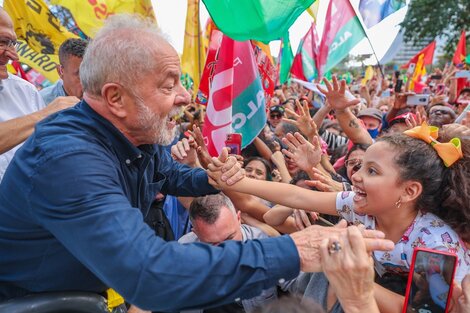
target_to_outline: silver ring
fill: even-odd
[[[342,248],[339,242],[337,241],[333,241],[335,242],[331,243],[328,249],[329,254],[333,254],[338,252],[341,251]]]

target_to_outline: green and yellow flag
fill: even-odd
[[[37,70],[49,80],[53,82],[58,79],[58,75],[56,71],[56,64],[58,64],[58,51],[61,44],[68,38],[77,38],[74,34],[68,31],[61,25],[59,20],[52,14],[43,0],[4,0],[4,8],[12,19],[16,35],[21,40],[18,52],[20,58],[19,62],[24,63]]]
[[[153,8],[150,0],[95,0],[91,1],[81,0],[52,0],[49,2],[53,5],[59,5],[68,9],[71,13],[80,29],[89,37],[93,37],[100,28],[104,25],[104,21],[111,15],[121,13],[136,13],[152,19],[156,21]]]
[[[187,0],[187,12],[185,30],[184,44],[182,58],[182,70],[183,74],[188,74],[191,78],[194,84],[193,88],[194,94],[198,91],[200,80],[205,64],[206,55],[205,54],[204,40],[200,26],[199,11],[199,0]]]

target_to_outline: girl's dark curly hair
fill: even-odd
[[[456,231],[465,242],[470,242],[470,137],[468,133],[470,130],[464,126],[454,127],[445,127],[439,131],[439,136],[438,140],[441,142],[446,142],[455,137],[460,138],[462,147],[463,157],[447,169],[448,174],[445,177],[442,187],[442,201],[441,208],[438,215]],[[462,131],[466,131],[468,134],[462,134]]]
[[[419,210],[433,213],[440,216],[439,212],[443,199],[443,183],[447,181],[448,172],[445,167],[442,161],[430,144],[418,139],[413,138],[403,134],[392,134],[380,138],[377,142],[385,142],[392,146],[398,153],[395,159],[396,164],[399,169],[399,176],[402,181],[414,180],[421,183],[422,187],[422,192],[417,199],[416,206]]]

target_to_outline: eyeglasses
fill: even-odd
[[[15,49],[19,46],[19,42],[15,40],[7,39],[0,39],[0,49],[15,48]]]
[[[280,114],[270,114],[270,118],[273,119],[281,119],[282,117],[282,115]]]
[[[346,161],[345,162],[346,167],[358,167],[360,168],[362,164],[362,160],[360,159],[350,159]]]

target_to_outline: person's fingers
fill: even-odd
[[[286,118],[282,118],[282,121],[289,124],[297,126],[297,121],[293,119]]]
[[[307,212],[307,216],[308,215],[310,220],[317,221],[319,217],[318,213],[314,212]]]
[[[187,138],[183,138],[182,141],[181,139],[182,145],[184,149],[184,151],[188,152],[190,149],[190,147],[189,142]]]
[[[339,91],[340,87],[339,86],[338,80],[336,76],[337,75],[333,75],[332,80],[333,86],[333,90],[338,91]]]
[[[183,158],[183,157],[180,152],[178,148],[178,144],[173,145],[170,149],[171,153],[171,156],[174,158],[172,159],[178,160],[182,160]]]
[[[301,143],[296,135],[297,134],[301,136],[297,131],[296,133],[292,134],[293,133],[288,133],[286,137],[289,139],[289,140],[296,148],[300,146],[301,144]]]
[[[331,83],[327,80],[329,79],[323,78],[323,80],[322,80],[326,87],[328,91],[329,92],[333,91],[333,87]]]
[[[227,161],[222,167],[222,174],[223,172],[222,178],[221,176],[222,181],[227,182],[229,185],[229,179],[231,183],[234,183],[236,178],[242,179],[241,178],[241,177],[237,174],[241,172],[241,167],[240,165],[234,157],[229,157]]]
[[[295,155],[291,152],[289,150],[283,149],[282,148],[282,153],[287,156],[287,157],[291,159],[295,159]]]
[[[366,247],[366,245],[363,237],[359,228],[354,226],[351,226],[347,228],[348,244],[349,245],[354,254],[358,256],[367,254]]]
[[[295,132],[294,135],[294,137],[298,140],[299,144],[303,145],[304,144],[308,143],[308,142],[299,132]]]
[[[368,252],[377,251],[375,250],[384,251],[390,251],[394,249],[394,245],[393,241],[385,239],[380,239],[374,238],[376,239],[370,238],[365,238],[366,249]]]
[[[464,278],[461,283],[462,291],[462,293],[467,303],[470,302],[470,274],[467,274]]]
[[[314,136],[312,139],[312,143],[315,148],[315,149],[319,150],[317,149],[321,149],[321,144],[319,139],[318,136]]]
[[[347,221],[345,219],[341,219],[334,227],[336,228],[343,229],[347,227]]]
[[[313,187],[321,191],[326,192],[332,191],[330,186],[319,181],[306,180],[305,182],[308,186]]]
[[[361,234],[366,238],[376,238],[381,239],[385,238],[385,234],[381,231],[372,229],[361,229]]]
[[[344,94],[346,90],[346,82],[343,78],[340,82],[340,86],[339,91],[341,94]]]
[[[301,113],[305,113],[304,112],[300,103],[298,99],[295,99],[295,105],[297,109],[297,110],[301,115],[305,115]]]
[[[298,210],[303,223],[304,223],[305,227],[306,225],[307,227],[312,225],[308,217],[308,216],[304,210]]]
[[[187,156],[187,149],[186,151],[184,145],[182,141],[179,141],[176,145],[180,155],[184,158],[188,157]]]
[[[305,229],[305,225],[303,223],[299,213],[297,209],[295,210],[294,211],[294,219],[296,227],[298,230],[302,230]]]
[[[307,101],[304,101],[303,106],[302,104],[303,108],[303,111],[305,116],[311,117],[310,114],[309,106]]]
[[[295,150],[297,148],[292,141],[294,140],[297,141],[293,136],[292,134],[288,134],[283,138],[280,140],[287,146],[289,150]]]
[[[330,255],[329,250],[328,252],[329,244],[329,238],[323,238],[321,242],[319,247],[321,260],[322,265],[322,269],[325,270],[325,266],[327,266]]]
[[[287,115],[292,117],[296,120],[301,117],[295,112],[288,108],[286,108],[285,111],[286,114],[287,112]]]
[[[226,181],[227,185],[231,186],[232,185],[236,183],[245,177],[245,175],[244,170],[239,167],[239,170],[233,175],[229,178]],[[224,175],[227,175],[227,173],[224,173]]]
[[[405,119],[405,123],[408,128],[412,128],[414,127],[412,121],[411,123],[411,118],[413,117],[410,117]]]
[[[328,94],[329,90],[328,90],[324,88],[319,84],[316,85],[318,90],[323,94],[325,95]]]
[[[347,106],[349,107],[357,104],[360,103],[360,99],[354,99],[349,101],[348,100]]]
[[[225,147],[223,147],[221,152],[218,158],[218,159],[221,163],[225,163],[227,161],[228,155],[229,153],[227,148]]]

